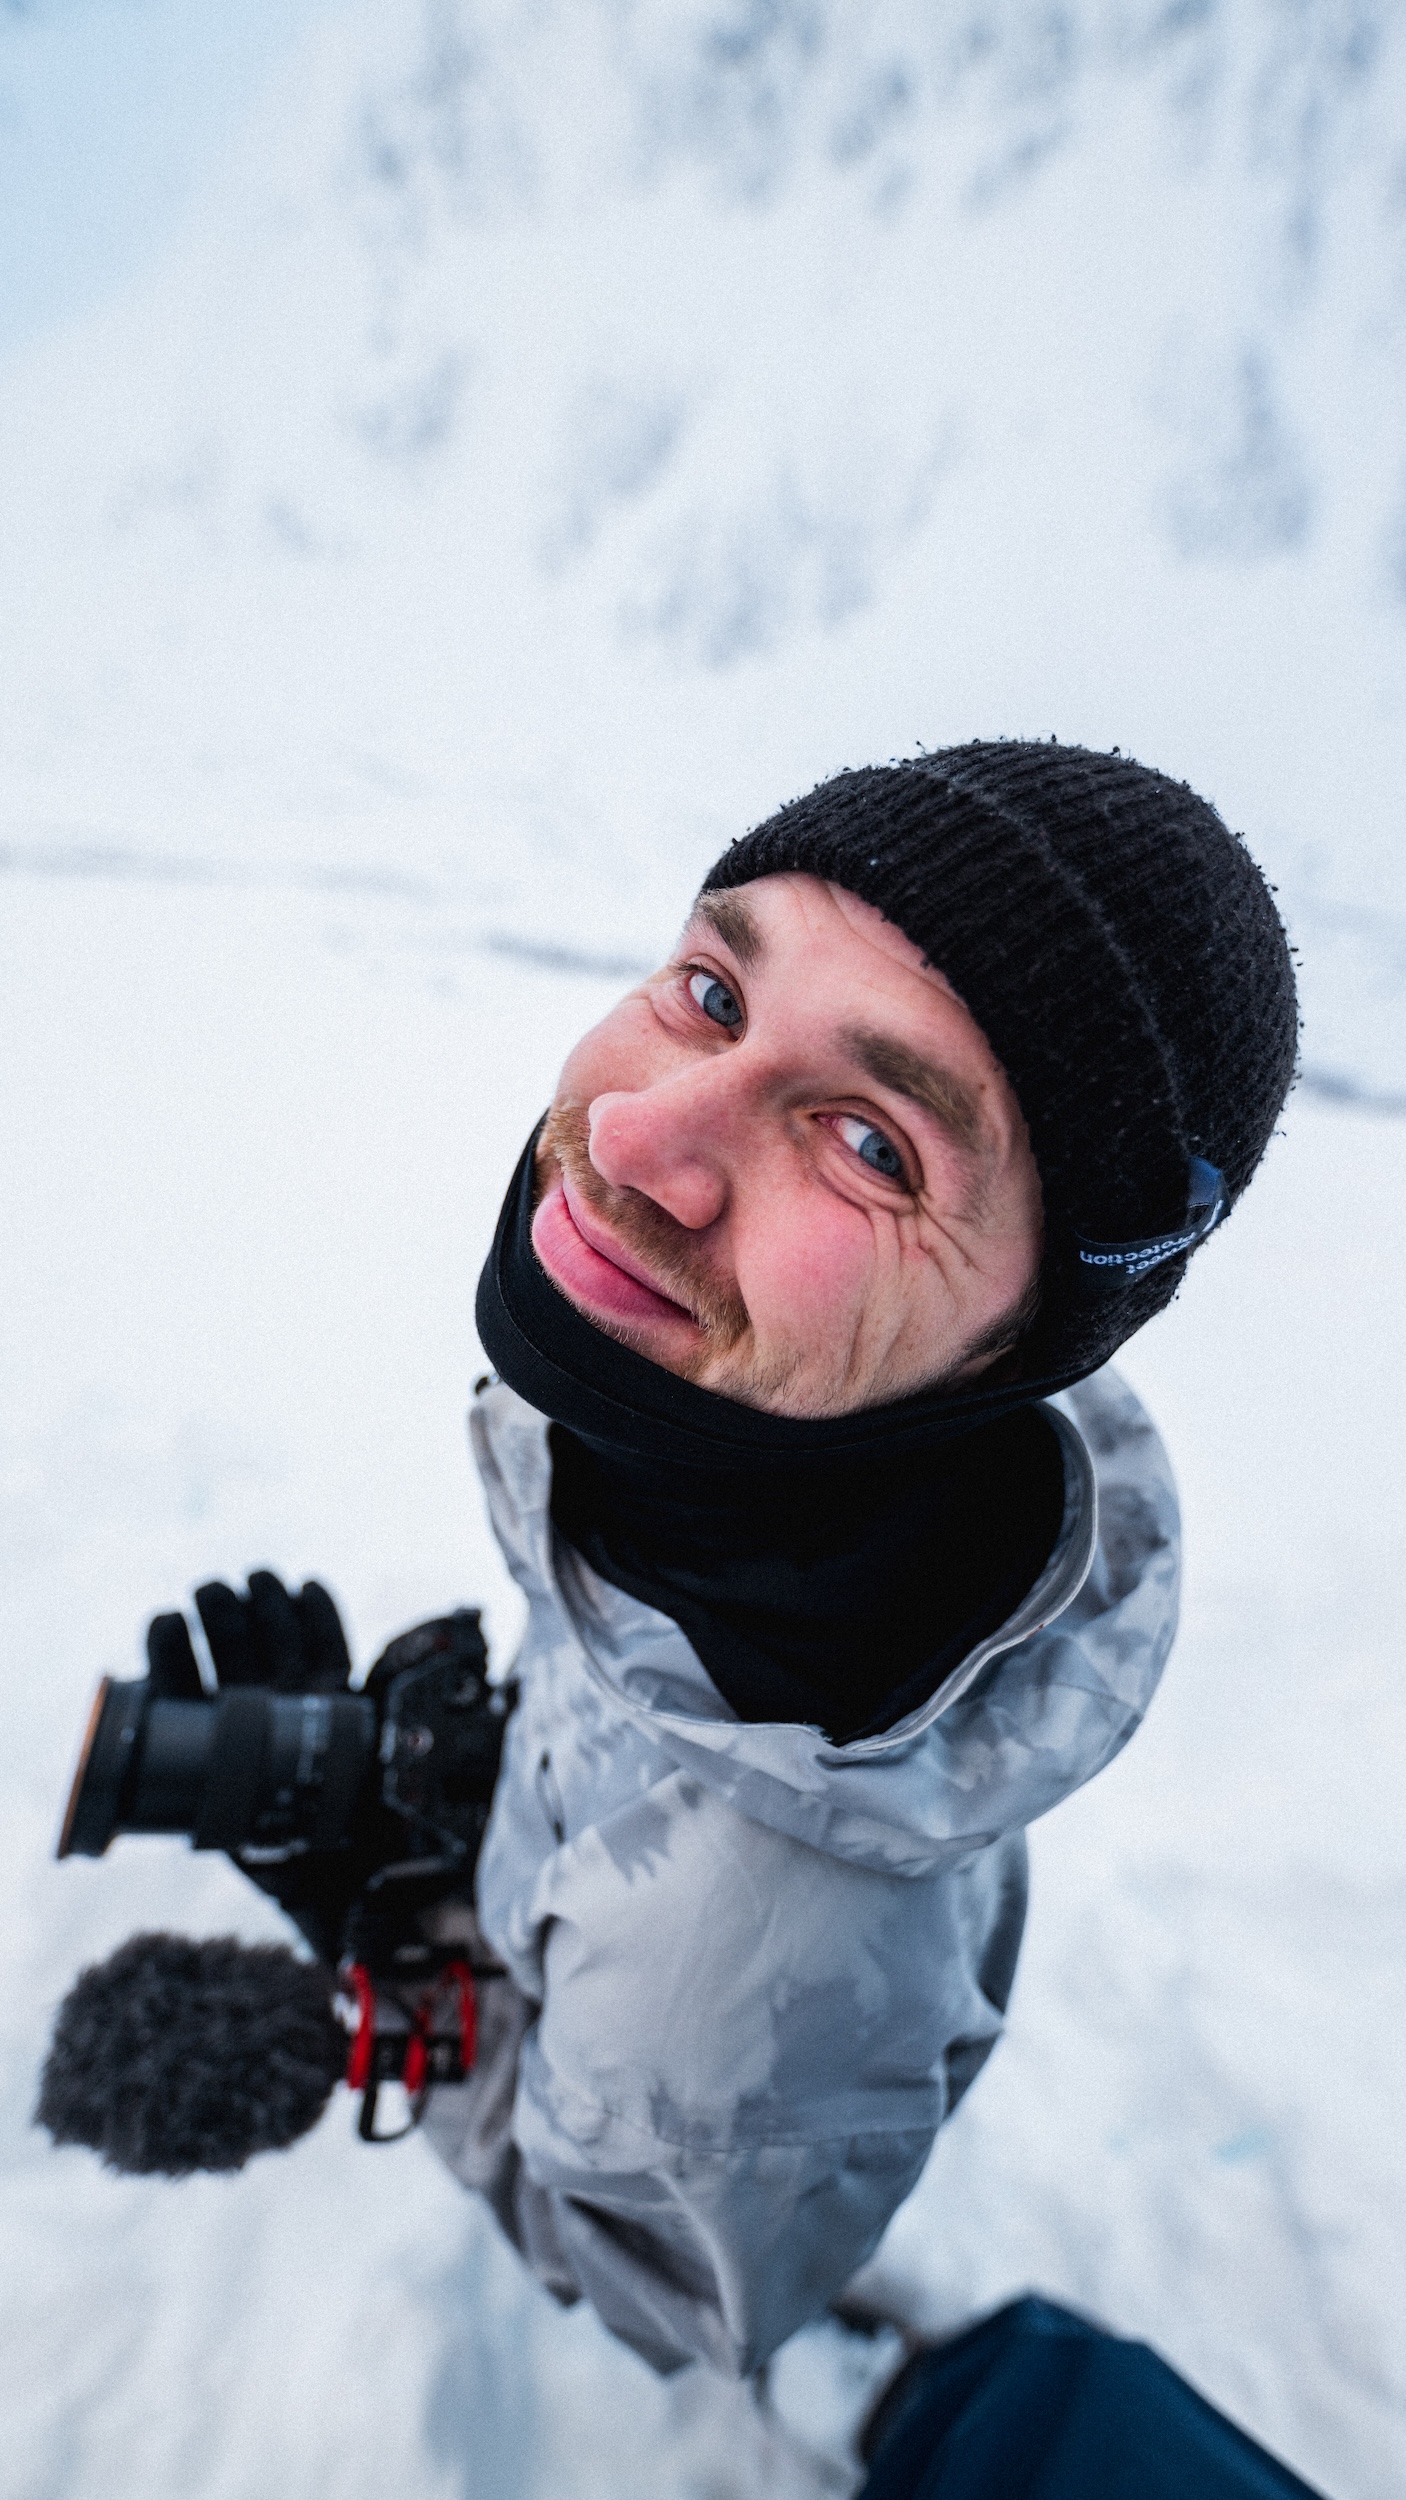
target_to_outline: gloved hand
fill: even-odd
[[[221,1690],[232,1685],[265,1685],[285,1693],[345,1690],[350,1680],[352,1662],[334,1601],[317,1581],[307,1581],[300,1592],[290,1592],[272,1571],[251,1569],[243,1598],[221,1581],[198,1588],[194,1598]],[[153,1694],[169,1699],[200,1699],[203,1692],[189,1629],[182,1613],[158,1614],[147,1630],[147,1653]]]
[[[195,1602],[221,1689],[261,1684],[286,1694],[346,1690],[351,1677],[351,1656],[333,1599],[319,1583],[309,1580],[300,1591],[290,1591],[272,1570],[251,1570],[244,1596],[219,1581],[198,1588]],[[340,1957],[347,1914],[379,1852],[393,1853],[399,1834],[385,1831],[385,1808],[371,1806],[349,1846],[265,1862],[231,1851],[231,1860],[251,1882],[280,1902],[321,1958],[334,1965]],[[165,1613],[154,1618],[147,1631],[148,1668],[154,1696],[173,1699],[205,1699],[188,1624],[181,1613]]]
[[[249,1848],[229,1852],[242,1874],[281,1903],[321,1958],[335,1966],[350,1942],[362,1956],[374,1949],[388,1954],[422,1908],[447,1897],[443,1875],[416,1875],[412,1866],[388,1888],[389,1873],[407,1854],[407,1824],[384,1803],[379,1787],[361,1798],[344,1845],[276,1857]],[[351,1658],[333,1599],[317,1581],[291,1593],[272,1571],[251,1570],[244,1596],[219,1581],[199,1587],[194,1597],[221,1689],[259,1684],[285,1694],[344,1692],[351,1678]],[[461,1728],[461,1742],[468,1742],[483,1824],[487,1821],[506,1716],[517,1694],[513,1686],[491,1697],[484,1679],[487,1663],[476,1614],[462,1613],[420,1624],[394,1638],[372,1669],[363,1688],[374,1701],[402,1671],[445,1655],[462,1656],[464,1673],[478,1679],[479,1707]],[[177,1701],[206,1699],[185,1616],[169,1612],[153,1619],[146,1635],[152,1695]],[[472,1861],[448,1888],[472,1902]]]

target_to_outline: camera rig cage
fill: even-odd
[[[477,2044],[476,1977],[466,1949],[426,1934],[425,1913],[450,1897],[469,1898],[516,1685],[491,1685],[478,1610],[463,1609],[415,1627],[392,1642],[358,1690],[291,1691],[245,1683],[200,1698],[172,1695],[151,1680],[102,1679],[94,1700],[63,1819],[56,1855],[97,1857],[124,1832],[184,1834],[196,1849],[219,1848],[293,1917],[338,1988],[337,2010],[349,2035],[344,2080],[361,2098],[357,2132],[368,2143],[389,2143],[417,2126],[436,2084],[461,2082],[473,2069]],[[408,2124],[378,2132],[377,2096],[392,2080],[404,2086]]]

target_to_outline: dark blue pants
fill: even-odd
[[[1047,2301],[1028,2295],[938,2350],[919,2353],[905,2368],[876,2420],[869,2475],[858,2500],[1318,2500],[1306,2485],[1227,2421],[1144,2344],[1120,2340]]]

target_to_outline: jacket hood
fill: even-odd
[[[1149,1704],[1176,1629],[1179,1515],[1169,1466],[1152,1423],[1128,1387],[1108,1369],[1047,1404],[1065,1459],[1065,1520],[1045,1570],[1007,1623],[976,1647],[922,1706],[883,1734],[838,1745],[804,1724],[738,1722],[674,1622],[593,1574],[552,1529],[547,1421],[501,1382],[486,1388],[473,1407],[470,1429],[496,1536],[536,1619],[530,1640],[550,1632],[551,1617],[571,1636],[602,1699],[627,1716],[648,1746],[749,1817],[825,1853],[883,1872],[922,1875],[955,1863],[1005,1832],[1021,1829],[1096,1774],[1126,1744]]]

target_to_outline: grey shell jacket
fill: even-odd
[[[1158,1435],[1130,1390],[1107,1369],[1049,1405],[1065,1457],[1065,1521],[1047,1567],[1018,1610],[905,1721],[842,1747],[802,1724],[740,1724],[671,1620],[601,1581],[551,1528],[547,1423],[501,1383],[480,1395],[470,1426],[495,1530],[530,1610],[517,1670],[522,1684],[477,1877],[478,1922],[506,1974],[481,1986],[481,2062],[468,2084],[433,2095],[426,2129],[459,2178],[483,2191],[536,2272],[561,2298],[588,2297],[609,2327],[662,2371],[696,2358],[744,2374],[831,2300],[872,2249],[1000,2031],[1025,1915],[1025,1827],[1096,1773],[1126,1744],[1147,1706],[1174,1636],[1179,1528],[1175,1491]]]

